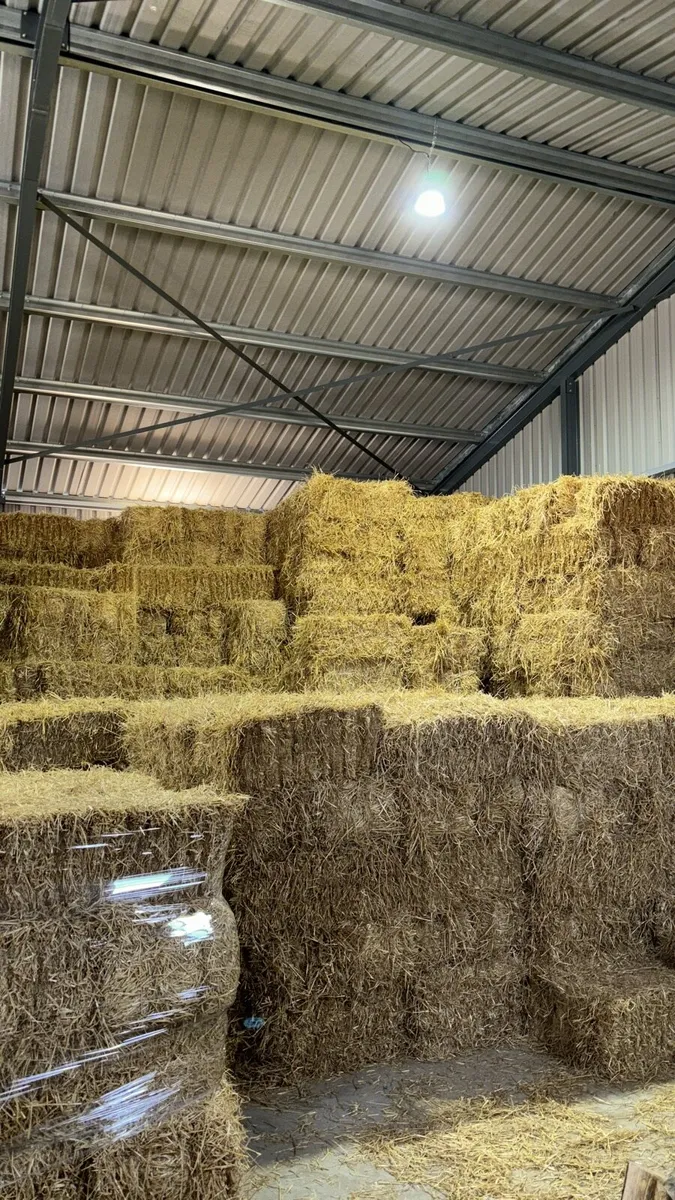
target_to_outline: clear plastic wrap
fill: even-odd
[[[159,1179],[157,1198],[232,1196],[240,1143],[236,1099],[226,1077],[227,1011],[235,995],[240,968],[235,920],[221,894],[222,862],[231,829],[231,812],[223,805],[220,821],[211,796],[204,820],[195,822],[195,808],[163,813],[154,825],[145,813],[127,814],[116,824],[93,808],[86,816],[59,813],[49,829],[51,848],[37,839],[35,827],[25,829],[41,868],[28,884],[25,854],[18,853],[21,825],[5,821],[0,842],[0,1017],[3,1033],[0,1067],[0,1196],[20,1200],[55,1197],[59,1200],[147,1200]],[[222,1132],[216,1148],[213,1130]],[[205,1155],[206,1138],[213,1150]]]

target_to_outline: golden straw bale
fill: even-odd
[[[208,606],[229,601],[249,599],[253,600],[273,599],[275,586],[274,573],[271,567],[262,565],[190,566],[161,565],[111,564],[103,573],[106,589],[134,593],[142,604],[163,608],[199,606]],[[0,563],[0,582],[2,576]]]
[[[535,976],[532,987],[537,1013],[535,1028],[551,1051],[576,1066],[605,1078],[640,1081],[662,1078],[671,1071],[675,1055],[675,973],[644,956],[605,962],[599,961],[576,965],[553,977]]]
[[[215,668],[223,665],[223,607],[217,604],[207,606],[191,605],[166,607],[143,605],[138,609],[138,661],[141,666],[172,668]]]
[[[281,573],[281,591],[292,611],[315,616],[344,614],[369,615],[396,611],[401,583],[400,569],[392,558],[373,564],[369,558],[351,560],[324,555],[304,558],[297,569],[286,566]]]
[[[268,516],[268,559],[279,571],[281,595],[294,613],[305,614],[324,612],[368,612],[395,611],[395,591],[400,572],[399,557],[405,533],[403,511],[412,496],[409,485],[398,481],[362,484],[315,474],[306,485],[295,492]]]
[[[240,1194],[239,1185],[245,1158],[245,1143],[238,1098],[229,1080],[224,1077],[218,1090],[202,1103],[179,1108],[159,1124],[144,1129],[142,1123],[136,1135],[103,1148],[91,1157],[91,1200],[186,1200],[235,1200]]]
[[[404,531],[398,558],[401,574],[396,591],[396,609],[412,617],[422,614],[442,614],[449,621],[456,621],[450,570],[453,545],[453,528],[459,517],[488,503],[488,499],[477,493],[457,493],[450,496],[425,497],[421,498],[410,497],[403,511]]]
[[[654,527],[650,529],[642,541],[640,561],[640,565],[651,571],[675,572],[675,528]]]
[[[54,769],[47,772],[31,770],[0,774],[0,844],[4,866],[0,887],[0,912],[17,919],[28,914],[54,917],[64,909],[87,909],[101,898],[101,889],[113,879],[186,868],[198,875],[201,891],[209,883],[209,893],[218,895],[226,848],[243,799],[237,795],[219,794],[207,785],[186,791],[167,791],[148,777],[135,772],[93,767],[89,770]],[[194,889],[185,891],[188,896],[199,894]]]
[[[110,567],[85,568],[60,564],[30,562],[0,559],[0,585],[25,588],[45,587],[71,590],[75,589],[96,590],[131,590],[127,588],[115,588],[108,582]]]
[[[98,567],[114,557],[118,528],[118,520],[84,520],[47,514],[15,514],[0,514],[0,557],[39,563],[60,563],[76,567]]]
[[[223,661],[233,670],[259,682],[258,686],[274,687],[279,685],[283,660],[283,652],[288,633],[286,608],[282,601],[264,600],[244,600],[230,603],[223,611],[222,644]]]
[[[443,617],[428,624],[412,625],[411,629],[405,678],[406,685],[412,688],[425,688],[439,686],[452,691],[465,692],[477,691],[486,663],[487,648],[486,637],[482,630],[463,627]]]
[[[0,587],[0,648],[6,661],[17,662],[49,656],[71,659],[86,658],[96,662],[121,663],[133,661],[136,650],[136,602],[130,594],[33,587]]]
[[[259,693],[223,697],[211,696],[196,700],[169,700],[140,702],[127,713],[125,740],[126,749],[134,769],[153,775],[166,787],[189,788],[206,782],[227,792],[264,793],[288,786],[311,786],[313,781],[325,778],[349,781],[372,771],[381,722],[370,695],[343,696],[315,694]]]
[[[261,565],[264,560],[265,518],[263,514],[234,510],[194,510],[177,507],[148,507],[128,507],[120,517],[121,561],[130,564],[173,564],[178,566]]]
[[[45,662],[28,666],[20,665],[7,669],[7,693],[5,699],[34,700],[42,696],[65,699],[77,697],[117,697],[130,700],[150,699],[158,697],[193,697],[217,693],[246,692],[262,686],[260,681],[232,667],[199,668],[189,667],[162,667],[127,665],[118,666],[84,662]]]
[[[453,555],[452,582],[456,602],[465,623],[486,628],[492,644],[491,684],[498,694],[606,695],[653,694],[675,686],[675,656],[671,650],[669,633],[675,613],[675,573],[667,569],[667,554],[660,559],[656,548],[668,540],[671,520],[675,523],[675,488],[652,479],[600,478],[566,480],[527,489],[472,512],[456,523],[455,535],[463,550]]]
[[[288,679],[291,689],[353,690],[362,687],[385,690],[403,686],[411,637],[411,622],[405,616],[380,614],[365,616],[331,615],[300,617],[295,622],[289,647]]]
[[[120,767],[126,765],[126,753],[123,742],[124,712],[114,701],[101,699],[41,700],[30,703],[13,703],[0,706],[0,771],[43,770],[54,768],[81,768],[93,765]]]

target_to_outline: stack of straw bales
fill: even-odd
[[[647,1078],[665,1074],[675,1062],[675,965],[672,953],[675,924],[675,891],[672,868],[672,833],[675,823],[672,781],[675,774],[675,703],[671,696],[656,700],[527,701],[527,708],[536,720],[530,744],[532,764],[525,811],[524,861],[530,901],[531,999],[534,1028],[554,1052],[606,1077]]]
[[[0,904],[1,1013],[5,1039],[0,1070],[0,1194],[73,1196],[147,1200],[148,1196],[202,1200],[235,1195],[242,1143],[236,1101],[226,1073],[227,1011],[235,995],[239,971],[237,935],[231,911],[221,897],[221,878],[229,837],[243,799],[204,788],[169,794],[141,775],[93,769],[89,771],[26,772],[0,777],[0,852],[3,864]]]
[[[521,789],[503,784],[522,717],[502,715],[499,703],[489,699],[421,698],[406,692],[383,708],[367,696],[238,698],[232,705],[213,698],[207,703],[137,705],[128,718],[127,737],[129,759],[170,786],[191,787],[208,781],[215,787],[247,791],[253,798],[236,823],[225,871],[225,892],[236,916],[243,953],[243,978],[237,1008],[237,1067],[244,1076],[287,1082],[411,1055],[433,1059],[461,1047],[497,1044],[519,1033],[522,1028],[525,921],[518,834]],[[246,1033],[241,1018],[260,1017],[266,1023],[260,1033]]]
[[[413,687],[439,685],[451,690],[472,691],[479,685],[485,640],[479,629],[460,628],[452,597],[447,561],[449,528],[458,512],[466,508],[466,497],[419,501],[404,482],[358,484],[318,474],[271,513],[268,519],[268,556],[279,573],[279,589],[294,619],[285,683],[293,689],[329,689]]]
[[[645,478],[562,478],[552,484],[530,488],[468,513],[453,526],[454,545],[452,574],[454,593],[465,620],[490,630],[492,687],[498,694],[591,695],[655,694],[675,687],[675,656],[672,645],[672,625],[675,618],[675,489],[672,484]]]
[[[117,696],[130,699],[160,695],[188,696],[279,687],[287,629],[285,605],[275,599],[274,570],[263,561],[265,520],[261,514],[144,508],[127,510],[121,518],[103,522],[79,522],[68,518],[6,517],[0,523],[0,695],[4,700],[33,699],[41,695],[76,696]]]

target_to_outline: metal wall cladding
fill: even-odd
[[[561,451],[560,402],[557,398],[550,406],[545,409],[510,442],[460,488],[461,491],[476,491],[492,497],[497,497],[508,494],[517,489],[555,480],[561,473],[562,462]]]
[[[651,473],[675,463],[675,296],[663,301],[588,370],[581,378],[581,435],[582,469],[583,473]]]
[[[84,23],[98,20],[105,30],[257,70],[384,103],[427,112],[482,128],[665,171],[675,162],[671,121],[667,115],[649,112],[430,47],[422,46],[289,6],[260,0],[218,0],[200,10],[189,0],[151,5],[136,0],[122,7],[76,9],[75,20]],[[632,69],[662,71],[669,52],[675,56],[675,40],[666,2],[637,6],[650,9],[651,21],[666,45],[657,54],[651,29],[648,39],[634,4],[619,3],[620,15],[607,16],[605,3],[591,4],[586,14],[581,3],[531,5],[528,0],[503,7],[493,0],[462,7],[451,2],[432,5],[437,14],[454,16],[585,55],[624,65],[624,54],[637,61]]]

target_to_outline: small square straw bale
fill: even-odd
[[[109,590],[134,593],[142,604],[162,608],[193,606],[208,606],[234,600],[274,599],[275,584],[273,568],[265,565],[241,565],[189,566],[154,564],[112,564],[98,575]],[[0,582],[2,579],[2,568],[0,564]]]
[[[381,724],[378,712],[369,696],[272,694],[258,693],[226,697],[209,697],[201,700],[141,702],[127,715],[126,746],[133,768],[154,775],[164,786],[180,788],[209,783],[225,792],[262,793],[289,786],[309,786],[324,779],[353,780],[372,771]]]
[[[289,648],[288,680],[292,689],[351,690],[365,688],[389,690],[403,686],[412,625],[407,617],[393,614],[364,616],[333,615],[300,617],[295,623]]]
[[[123,563],[146,565],[151,563],[182,566],[260,565],[264,562],[265,518],[263,514],[232,510],[194,510],[178,507],[148,507],[127,507],[120,519],[120,558]]]
[[[122,1036],[111,1035],[88,1044],[83,1030],[82,1044],[77,1053],[67,1046],[46,1048],[27,1073],[12,1076],[4,1067],[3,1089],[0,1098],[0,1143],[3,1153],[55,1146],[77,1146],[85,1150],[107,1145],[117,1134],[137,1132],[144,1115],[155,1121],[173,1113],[175,1107],[201,1100],[218,1087],[226,1069],[228,1021],[225,1012],[210,1020],[193,1019],[188,1015],[173,1025],[163,1012],[149,1013],[146,1021],[135,1024]]]
[[[237,1096],[230,1082],[224,1078],[219,1089],[203,1102],[186,1106],[158,1125],[140,1131],[133,1136],[114,1142],[94,1154],[90,1160],[91,1200],[186,1200],[235,1200],[240,1194],[239,1185],[245,1159],[245,1141]]]
[[[266,600],[246,600],[229,603],[223,612],[222,647],[223,661],[232,669],[257,681],[258,686],[273,688],[280,685],[284,645],[288,634],[286,606],[280,601]]]
[[[675,1059],[675,972],[647,959],[628,958],[588,963],[552,976],[536,977],[533,983],[536,1028],[548,1049],[576,1066],[608,1078],[644,1081],[670,1075]]]
[[[51,657],[69,659],[83,658],[99,662],[118,663],[133,662],[136,651],[136,602],[131,594],[49,588],[6,588],[0,588],[0,647],[6,660],[15,662]]]
[[[67,909],[88,910],[116,880],[171,871],[189,871],[196,885],[183,891],[188,898],[204,894],[219,896],[226,850],[243,798],[220,794],[207,785],[187,791],[167,791],[150,778],[131,771],[117,771],[99,767],[86,770],[21,771],[15,774],[0,774],[0,912],[4,918],[54,917]]]
[[[41,700],[31,703],[4,704],[0,708],[0,771],[43,770],[54,768],[79,768],[97,765],[121,767],[127,764],[123,741],[123,711],[111,700],[82,699],[77,700]]]
[[[194,697],[217,693],[246,692],[260,686],[260,681],[233,667],[214,667],[210,668],[115,665],[80,662],[42,662],[28,666],[18,665],[12,669],[8,668],[14,683],[14,693],[8,694],[7,699],[34,700],[43,696],[64,699],[79,697],[117,697],[130,700],[150,699],[160,697]]]
[[[59,563],[76,567],[98,567],[114,557],[118,526],[118,520],[84,520],[47,514],[15,514],[0,514],[0,557],[39,563]]]

